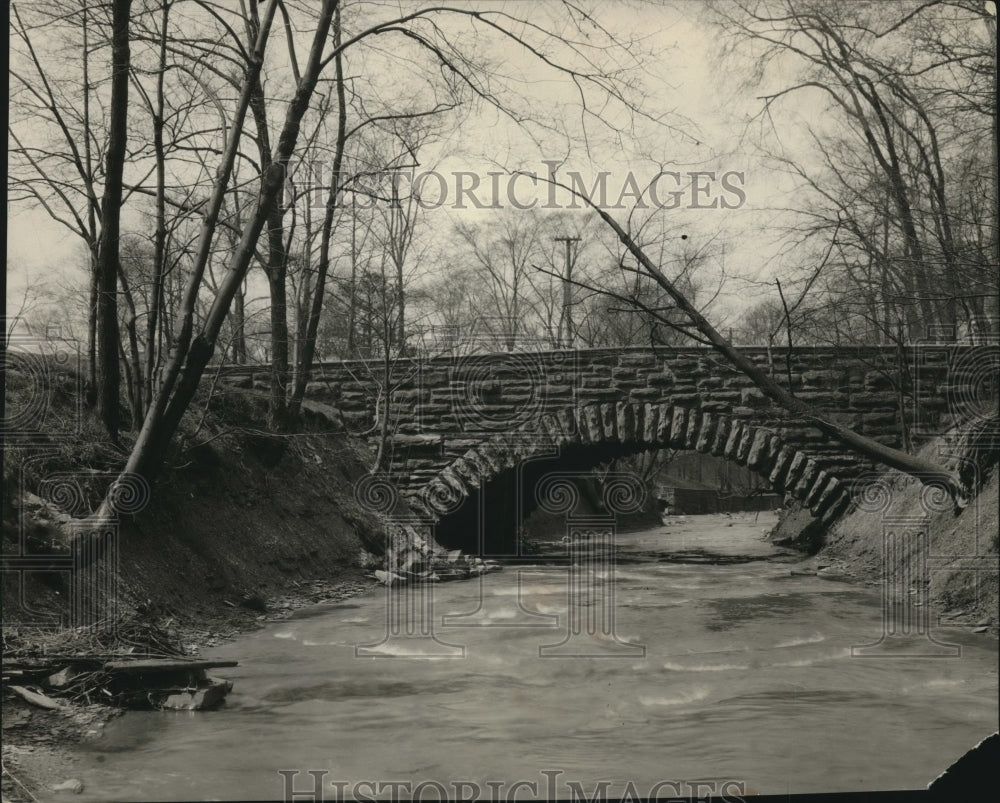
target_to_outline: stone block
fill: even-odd
[[[623,396],[627,395],[633,391],[647,391],[651,390],[642,379],[635,380],[614,380],[609,384]]]
[[[782,483],[785,491],[791,492],[802,474],[806,466],[809,459],[805,452],[800,451],[796,451],[789,465]]]
[[[603,432],[600,408],[598,405],[589,405],[584,408],[584,415],[582,423],[581,433],[587,438],[588,442],[595,443],[600,443],[603,439]]]
[[[895,393],[889,392],[866,392],[862,393],[856,393],[851,396],[851,406],[856,409],[870,409],[887,408],[894,409],[897,405],[897,397]]]
[[[793,495],[800,500],[804,500],[806,496],[811,489],[816,478],[821,469],[816,460],[810,457],[807,460],[800,476],[792,488]]]
[[[747,458],[747,466],[752,469],[766,475],[770,471],[773,461],[771,446],[773,439],[772,435],[764,429],[758,429],[755,434],[754,438],[749,450]]]
[[[837,496],[844,493],[844,487],[835,476],[828,474],[825,482],[810,507],[812,514],[817,517],[822,518],[827,511],[837,500]]]
[[[803,501],[805,505],[811,508],[816,504],[831,477],[826,471],[821,469],[816,475],[810,487],[805,496]]]
[[[652,443],[656,441],[657,428],[659,420],[659,405],[647,403],[643,405],[643,425],[642,440],[646,443]]]
[[[851,503],[851,496],[844,485],[840,484],[838,488],[831,491],[829,501],[825,506],[826,510],[819,514],[824,525],[828,526],[849,510]]]
[[[679,449],[684,448],[684,441],[686,429],[686,421],[688,412],[686,408],[678,406],[673,406],[670,433],[668,440],[669,445]]]
[[[577,397],[584,403],[606,401],[616,401],[621,398],[623,394],[614,389],[608,388],[604,382],[604,386],[600,388],[582,388],[577,391]]]
[[[734,459],[742,437],[745,426],[742,421],[733,421],[722,455],[729,459]]]
[[[617,415],[616,404],[605,403],[600,405],[601,425],[603,440],[608,441],[614,441],[618,440],[617,425]]]
[[[656,365],[656,358],[654,354],[650,352],[642,354],[635,354],[621,353],[618,358],[619,365],[623,367],[644,367]]]
[[[692,409],[688,411],[688,416],[684,442],[685,448],[692,451],[696,446],[700,428],[700,417],[697,410]]]
[[[617,434],[619,440],[623,443],[636,441],[636,406],[629,403],[619,402],[616,406]],[[637,408],[641,411],[641,405]]]
[[[731,432],[732,422],[727,416],[723,415],[717,417],[716,429],[711,448],[711,454],[715,456],[723,456],[726,444]]]
[[[667,371],[657,374],[650,374],[645,379],[647,384],[652,387],[661,388],[671,387],[676,384],[676,380],[675,376],[672,372]]]
[[[673,417],[673,406],[669,404],[659,404],[658,422],[655,441],[664,446],[668,445]]]
[[[864,374],[863,382],[863,386],[866,391],[894,391],[894,386],[893,380],[883,372],[875,371],[871,371]]]
[[[575,442],[580,440],[580,432],[573,408],[561,408],[556,411],[555,415],[563,434],[568,442]]]
[[[740,391],[740,402],[741,406],[755,408],[765,407],[770,405],[770,401],[761,390],[755,387],[749,387]]]
[[[750,450],[757,431],[755,427],[749,425],[745,426],[738,446],[736,451],[735,458],[736,462],[742,465],[746,465]]]
[[[785,486],[784,481],[789,468],[797,451],[791,446],[783,445],[779,451],[775,460],[774,465],[768,475],[768,480],[773,487],[777,490],[784,490]]]
[[[706,453],[710,450],[715,433],[717,418],[711,412],[702,413],[700,429],[696,443],[694,448],[701,453]]]
[[[706,401],[710,401],[714,403],[724,403],[730,406],[734,405],[740,402],[741,398],[741,391],[731,390],[722,390],[720,391],[713,391],[708,397]]]
[[[807,370],[802,372],[802,379],[805,386],[824,387],[830,387],[840,383],[842,376],[842,372],[838,370],[817,370]]]
[[[693,388],[690,392],[672,392],[670,395],[671,402],[675,405],[679,405],[687,408],[691,408],[700,406],[701,396]]]

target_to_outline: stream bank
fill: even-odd
[[[882,583],[886,576],[884,536],[899,521],[919,522],[927,537],[922,546],[914,539],[907,540],[895,569],[915,579],[910,592],[917,593],[919,584],[925,584],[933,622],[945,617],[955,625],[973,629],[986,628],[996,636],[998,625],[998,543],[1000,539],[1000,474],[995,436],[977,437],[975,429],[966,429],[930,440],[918,453],[926,459],[937,460],[972,477],[979,492],[957,513],[950,499],[908,475],[892,469],[880,471],[868,480],[867,490],[858,493],[861,503],[826,529],[797,503],[786,507],[769,537],[774,543],[799,549],[808,556],[800,569],[828,576],[869,583]]]
[[[555,779],[558,799],[569,799],[576,784],[588,799],[622,796],[631,786],[639,797],[693,789],[691,778],[740,795],[886,789],[923,789],[940,771],[995,728],[996,640],[957,628],[940,628],[935,635],[962,648],[961,660],[855,659],[852,651],[877,639],[882,624],[879,589],[798,572],[797,559],[763,540],[766,518],[678,517],[659,527],[619,534],[613,590],[613,618],[597,622],[601,632],[582,637],[564,654],[573,601],[565,562],[526,563],[470,582],[434,584],[432,634],[387,631],[387,602],[407,598],[405,589],[388,589],[305,610],[207,652],[208,659],[239,659],[231,675],[236,684],[224,707],[208,715],[129,711],[75,751],[70,770],[86,786],[80,800],[281,799],[292,776],[295,789],[312,789],[310,772],[320,772],[329,801],[356,794],[401,799],[438,791],[486,800],[490,781],[509,793],[517,780],[528,783],[516,799],[547,797],[546,777]],[[605,610],[608,568],[586,572],[596,580],[594,604]]]

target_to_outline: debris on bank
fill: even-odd
[[[498,561],[488,560],[462,553],[460,549],[443,553],[437,552],[427,555],[420,555],[419,559],[410,560],[396,570],[375,569],[371,576],[380,583],[387,585],[397,585],[409,583],[432,583],[462,580],[502,570],[502,566]]]
[[[53,710],[67,709],[73,703],[102,703],[127,709],[207,710],[219,706],[233,687],[232,681],[208,676],[205,670],[237,666],[237,661],[212,661],[175,658],[108,656],[73,655],[30,658],[3,663],[2,676],[3,688],[35,707]]]
[[[461,549],[447,550],[437,544],[425,528],[386,521],[385,525],[387,540],[384,555],[376,556],[369,553],[362,554],[362,563],[371,573],[367,576],[384,585],[398,585],[410,583],[432,583],[466,579],[501,570],[501,564],[493,560],[487,560],[465,553]]]
[[[2,679],[4,702],[16,698],[32,707],[55,711],[96,704],[122,709],[206,710],[219,706],[232,688],[232,681],[208,676],[206,670],[237,666],[235,661],[205,660],[186,656],[170,632],[147,622],[126,620],[114,629],[79,628],[60,631],[50,631],[22,628],[6,628],[3,634],[4,652]]]

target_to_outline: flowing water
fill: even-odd
[[[433,586],[433,638],[385,641],[387,601],[384,591],[300,612],[209,654],[241,661],[235,669],[216,670],[236,683],[224,707],[216,712],[132,712],[108,724],[103,737],[89,743],[73,773],[85,782],[84,800],[281,799],[289,787],[306,792],[321,778],[325,798],[419,796],[426,800],[469,795],[524,800],[604,790],[605,795],[728,794],[919,788],[997,726],[997,640],[934,624],[931,636],[960,647],[960,657],[856,657],[851,647],[877,642],[882,632],[881,591],[791,572],[795,565],[760,538],[774,514],[702,517],[620,536],[613,586],[606,566],[592,566],[601,589],[570,597],[565,564],[510,568],[477,580]],[[610,610],[612,587],[614,621],[598,620],[597,633],[553,649],[567,638],[568,607]],[[359,657],[356,645],[376,645]]]

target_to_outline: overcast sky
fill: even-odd
[[[610,171],[609,194],[614,197],[630,172],[642,187],[656,175],[658,164],[683,174],[693,170],[743,173],[746,201],[739,210],[695,209],[661,210],[670,228],[688,235],[692,242],[720,234],[728,235],[727,269],[746,280],[770,282],[782,266],[776,262],[774,240],[765,229],[774,216],[769,210],[791,185],[781,177],[763,170],[755,159],[752,137],[747,138],[746,120],[759,109],[759,102],[738,89],[748,66],[719,61],[719,31],[707,23],[701,0],[640,4],[607,1],[601,21],[623,37],[642,36],[641,47],[653,56],[642,79],[649,94],[645,106],[652,115],[670,114],[669,129],[640,122],[624,150],[599,124],[588,123],[586,144],[551,135],[540,145],[493,109],[485,108],[472,115],[452,137],[422,154],[422,160],[444,175],[465,170],[482,176],[485,188],[490,170],[525,170],[546,173],[545,159],[567,160],[564,170],[576,169],[590,181],[598,171]],[[8,310],[19,297],[26,276],[56,282],[80,280],[82,247],[78,239],[38,210],[11,209],[8,224]],[[525,92],[538,107],[556,111],[576,101],[575,89],[565,78],[540,71],[535,57],[511,47],[502,66],[506,74],[524,79]],[[734,281],[720,302],[727,309],[746,305],[747,281]],[[814,98],[802,93],[786,111],[790,122],[798,115],[815,114]],[[450,220],[455,214],[487,220],[490,212],[429,210]],[[580,133],[578,112],[567,106],[566,128]],[[534,1],[504,4],[513,14],[538,5]],[[613,109],[606,116],[616,121]]]

